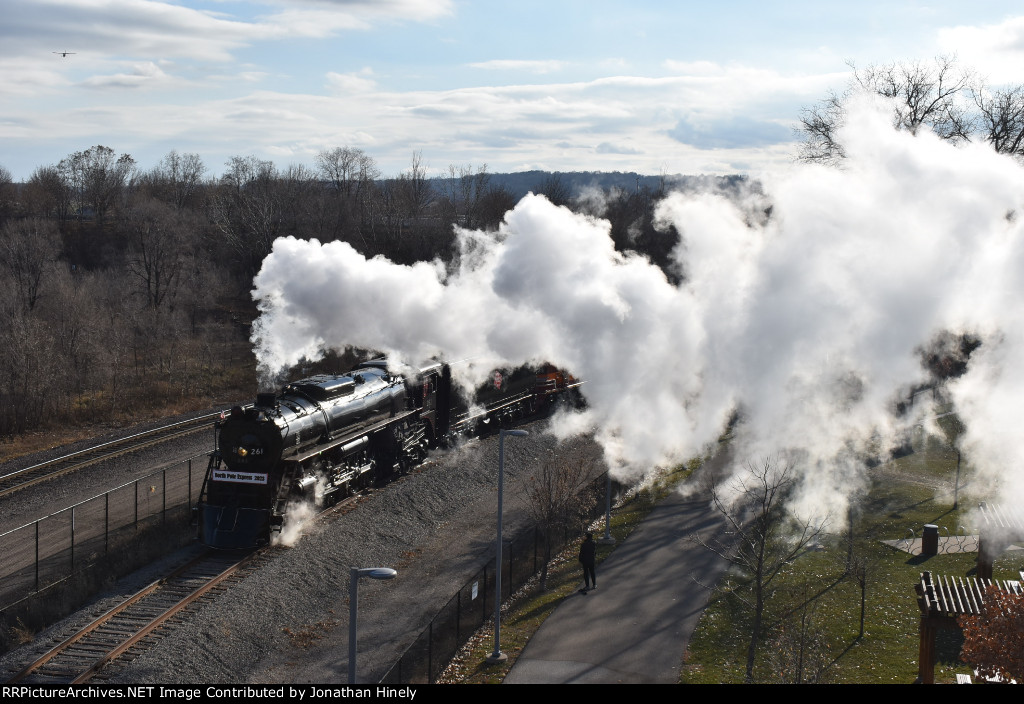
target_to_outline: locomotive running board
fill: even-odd
[[[533,394],[530,392],[525,392],[507,400],[499,405],[493,406],[473,415],[468,414],[464,417],[458,419],[453,425],[461,425],[468,424],[489,416],[494,413],[516,405],[530,398]]]
[[[366,427],[357,429],[351,429],[341,437],[335,438],[323,444],[317,445],[304,453],[282,458],[283,462],[296,462],[301,463],[319,454],[356,440],[362,435],[370,435],[391,425],[418,414],[418,410],[405,411]]]

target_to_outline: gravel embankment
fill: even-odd
[[[461,448],[436,455],[418,471],[374,493],[353,511],[313,523],[293,547],[278,549],[260,569],[213,600],[201,605],[155,646],[130,663],[113,668],[113,681],[129,683],[338,683],[347,682],[348,574],[350,566],[388,566],[398,569],[398,578],[383,583],[364,579],[360,584],[359,623],[359,678],[375,681],[390,668],[436,613],[494,552],[498,437],[471,440]],[[505,537],[528,523],[523,485],[540,458],[556,447],[554,438],[543,433],[544,421],[524,425],[532,435],[505,441]],[[125,593],[153,578],[144,571],[118,585],[117,590]],[[590,446],[590,440],[576,439],[569,445]],[[27,650],[42,649],[41,637]]]

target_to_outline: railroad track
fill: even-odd
[[[177,623],[181,622],[188,606],[205,597],[211,598],[225,590],[232,581],[243,577],[253,571],[273,553],[274,548],[266,547],[242,555],[209,550],[174,572],[152,583],[63,640],[11,677],[7,683],[38,684],[80,684],[105,677],[104,668],[119,658],[132,659],[158,642],[159,638]],[[320,521],[334,514],[348,512],[373,491],[369,489],[344,499],[318,513],[313,520]]]
[[[55,646],[10,678],[8,683],[41,684],[81,684],[102,676],[104,667],[122,655],[131,658],[154,644],[159,635],[158,631],[181,614],[187,607],[201,598],[224,588],[227,581],[254,565],[258,552],[241,556],[209,551],[164,578],[153,583],[110,610]]]
[[[166,441],[210,428],[214,420],[220,417],[220,413],[213,413],[153,429],[72,453],[0,476],[0,497],[7,495],[24,488],[65,474],[98,462],[145,448]]]

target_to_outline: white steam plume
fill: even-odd
[[[612,463],[636,469],[698,453],[719,435],[733,410],[740,409],[739,457],[798,449],[805,472],[804,500],[839,513],[863,474],[862,455],[869,447],[884,450],[909,420],[892,414],[895,399],[924,378],[919,353],[941,331],[976,333],[982,341],[965,375],[951,385],[952,396],[969,429],[963,440],[977,466],[1015,492],[1024,489],[1024,450],[1011,430],[1014,402],[1024,392],[1024,289],[1020,210],[1024,196],[1024,169],[983,145],[951,146],[926,133],[916,137],[891,129],[886,109],[866,104],[852,107],[842,137],[848,156],[841,169],[804,165],[763,184],[765,194],[737,204],[717,195],[672,193],[658,205],[657,218],[682,233],[675,257],[685,282],[677,287],[644,258],[615,252],[607,222],[553,206],[540,196],[528,195],[508,214],[498,233],[458,232],[461,258],[450,270],[438,263],[401,266],[380,258],[367,260],[345,244],[279,239],[254,284],[261,311],[254,335],[261,366],[269,372],[346,344],[385,351],[393,358],[415,363],[439,354],[448,359],[474,358],[479,376],[494,366],[544,360],[566,368],[585,381],[586,425],[594,425]]]

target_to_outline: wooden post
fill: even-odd
[[[935,648],[935,638],[936,630],[932,617],[925,616],[921,618],[919,630],[920,637],[919,648],[919,672],[917,683],[924,684],[934,684]]]

